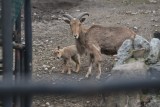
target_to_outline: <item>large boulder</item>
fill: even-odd
[[[155,64],[150,66],[148,70],[148,77],[151,79],[160,79],[160,62],[159,62]]]
[[[158,62],[159,61],[160,49],[160,40],[156,38],[152,38],[154,39],[151,39],[150,46],[150,51],[148,57],[147,57],[145,62],[148,64],[154,64]]]
[[[147,57],[150,49],[150,43],[144,38],[142,36],[136,35],[135,39],[133,40],[135,41],[133,41],[129,39],[125,40],[119,49],[117,53],[116,59],[117,57],[117,63],[116,61],[115,66],[123,64],[126,62],[127,62],[128,59],[132,57],[137,58],[141,58],[139,57],[144,58],[146,58],[146,55]]]
[[[160,107],[160,102],[158,98],[152,98],[152,100],[148,103],[144,106],[146,107]]]
[[[113,82],[111,81],[127,80],[125,81],[130,80],[145,79],[147,76],[147,71],[148,67],[146,66],[144,62],[139,61],[135,61],[135,62],[119,65],[115,66],[111,71],[111,75],[108,79],[108,81]],[[130,93],[126,91],[125,92],[117,93],[112,93],[108,94],[107,98],[106,107],[118,107],[116,106],[121,107],[141,107],[141,91],[139,90],[135,90],[135,92]]]
[[[135,50],[143,48],[145,48],[146,51],[149,51],[150,47],[150,43],[144,38],[142,36],[136,35],[136,36],[134,40],[134,48]]]
[[[131,52],[133,49],[133,45],[131,44],[133,44],[132,40],[128,39],[126,40],[125,40],[119,49],[117,53],[116,60],[117,58],[117,63],[116,61],[115,66],[117,66],[123,64],[124,64],[124,62],[132,56]]]
[[[113,69],[111,71],[111,77],[109,78],[110,80],[123,79],[130,79],[128,80],[132,79],[136,79],[134,80],[139,79],[143,79],[147,78],[147,74],[148,66],[142,61],[137,61],[135,62],[129,63],[120,65],[113,67]]]

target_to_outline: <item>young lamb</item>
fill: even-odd
[[[102,62],[101,54],[112,55],[116,54],[119,48],[126,39],[130,39],[132,40],[135,38],[136,34],[136,33],[128,28],[122,27],[104,27],[100,25],[92,25],[86,32],[83,27],[82,24],[85,20],[86,19],[82,16],[88,15],[89,17],[89,13],[85,12],[83,13],[82,13],[78,16],[75,18],[68,14],[63,14],[65,15],[63,16],[67,18],[63,20],[70,25],[71,29],[71,31],[75,39],[77,48],[80,55],[87,53],[90,55],[90,63],[88,71],[85,77],[88,77],[91,73],[92,67],[94,62],[98,67],[99,74],[95,77],[98,79],[99,79],[101,75],[101,60]]]
[[[78,53],[77,49],[75,45],[72,45],[70,46],[69,46],[62,48],[61,50],[59,45],[55,50],[54,48],[53,54],[54,52],[54,57],[56,57],[58,59],[62,58],[64,62],[63,63],[63,68],[62,73],[64,73],[67,68],[68,74],[71,74],[71,69],[69,65],[70,61],[73,60],[76,64],[76,68],[75,72],[78,72],[80,68],[80,55]]]

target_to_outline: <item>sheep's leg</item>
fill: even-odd
[[[101,63],[102,59],[100,49],[98,48],[99,49],[95,48],[94,47],[93,53],[94,51],[94,55],[93,59],[94,57],[94,61],[97,65],[99,74],[98,72],[98,75],[95,77],[98,79],[100,79],[101,73]]]
[[[80,55],[77,55],[77,61],[76,68],[76,72],[79,72],[80,66]]]
[[[88,70],[88,71],[85,77],[88,78],[91,73],[91,72],[93,65],[93,61],[94,63],[93,58],[94,58],[93,54],[90,54],[90,64]]]
[[[88,78],[91,73],[92,67],[93,67],[93,63],[91,62],[89,66],[88,72],[87,73],[85,77]]]
[[[98,79],[100,79],[101,73],[101,63],[99,61],[97,65],[98,65],[99,74],[95,77]]]

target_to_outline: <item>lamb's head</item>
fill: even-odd
[[[59,45],[58,47],[53,50],[53,54],[55,59],[60,59],[62,56],[63,52],[62,48],[61,50]]]
[[[62,15],[68,19],[64,19],[65,22],[70,25],[72,34],[76,40],[77,39],[78,39],[81,32],[82,32],[82,28],[81,24],[85,21],[86,18],[83,17],[86,15],[90,16],[89,15],[89,13],[85,12],[84,12],[80,14],[79,13],[78,17],[75,18],[68,14],[66,14]]]

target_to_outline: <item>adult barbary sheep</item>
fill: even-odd
[[[76,41],[76,45],[79,53],[82,55],[82,54],[86,53],[90,54],[90,63],[88,71],[85,77],[88,77],[91,73],[93,63],[97,63],[99,74],[95,77],[99,79],[101,74],[101,63],[102,59],[101,57],[101,53],[104,54],[109,55],[113,55],[117,53],[117,51],[123,42],[127,39],[131,39],[133,40],[136,35],[133,31],[127,28],[121,27],[104,27],[100,25],[93,25],[86,31],[82,25],[82,24],[85,20],[84,16],[87,15],[89,16],[89,13],[85,12],[83,13],[82,13],[75,18],[68,14],[64,14],[64,18],[65,17],[67,18],[63,20],[70,25],[71,29],[71,31]]]
[[[54,52],[54,57],[58,58],[58,59],[62,58],[64,60],[62,73],[64,73],[67,68],[68,74],[71,74],[71,70],[69,64],[72,59],[76,64],[76,68],[75,72],[78,72],[80,68],[80,55],[78,53],[77,49],[75,45],[72,45],[70,46],[69,46],[62,48],[61,50],[59,45],[58,48],[54,49],[53,54]]]

